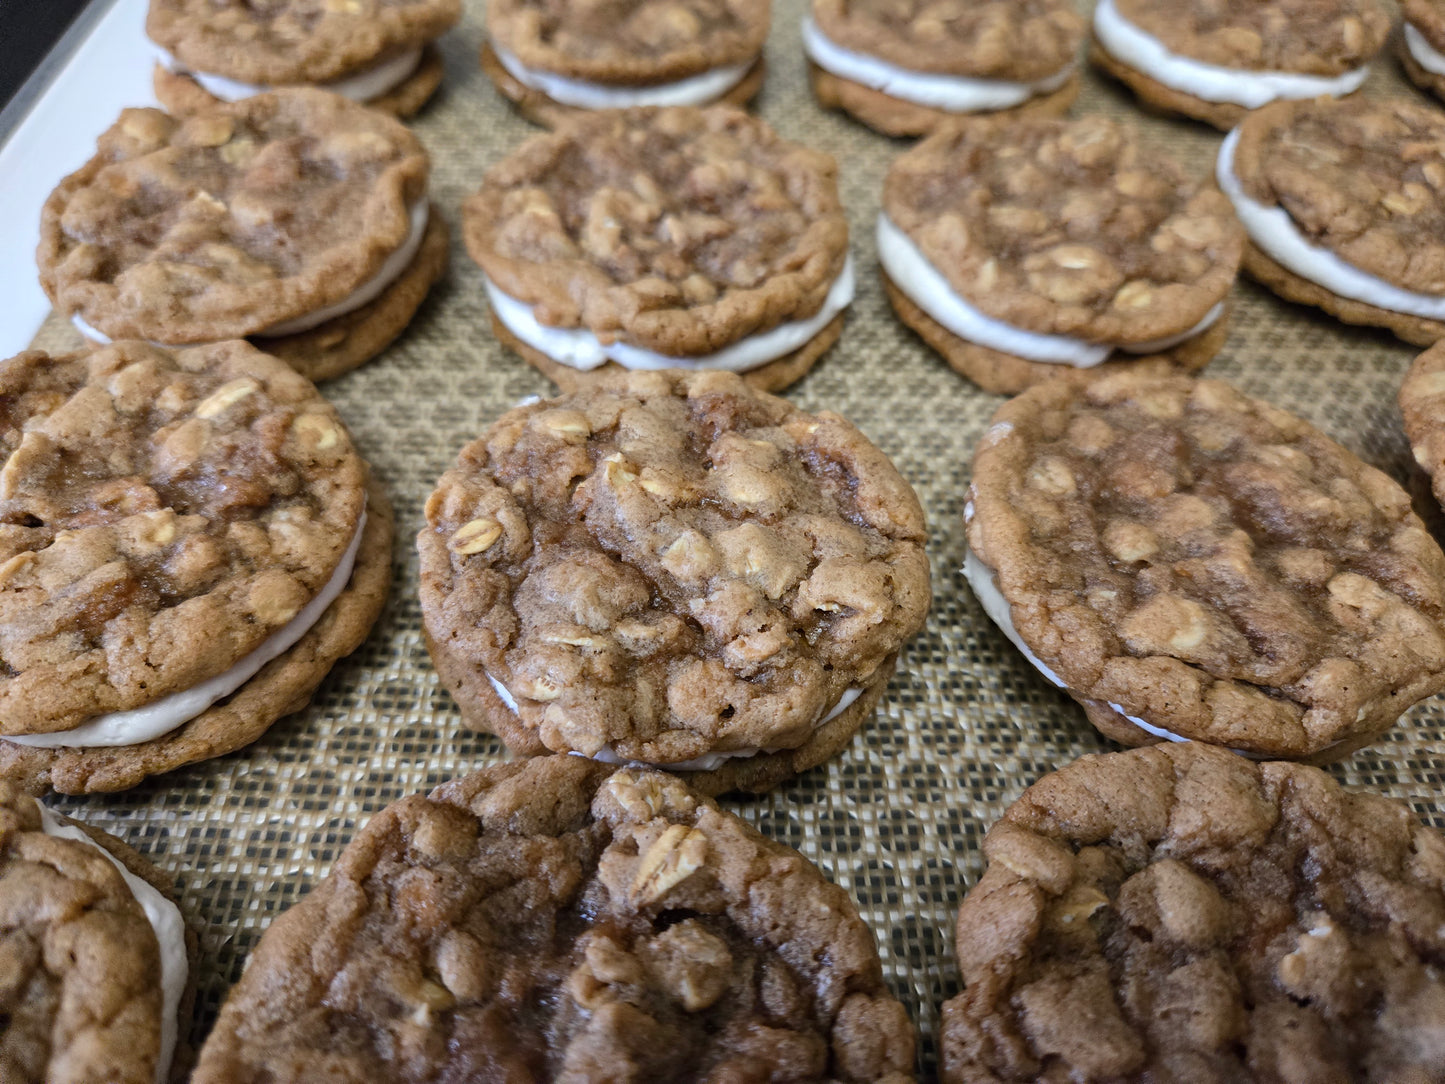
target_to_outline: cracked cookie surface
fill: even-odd
[[[598,336],[674,356],[710,354],[751,334],[817,313],[847,259],[847,226],[837,192],[835,163],[831,156],[782,140],[768,125],[731,106],[705,108],[633,109],[580,116],[556,132],[533,137],[486,174],[482,187],[464,206],[464,234],[469,253],[503,292],[530,306],[543,326],[587,329]]]
[[[42,284],[54,305],[114,339],[135,338],[164,343],[210,342],[251,335],[341,301],[370,280],[411,233],[410,208],[425,195],[429,161],[419,141],[397,120],[319,89],[297,88],[272,92],[177,118],[155,109],[128,109],[99,140],[97,156],[58,185],[43,208],[38,260]]]
[[[949,1084],[1064,1079],[1095,1080],[1436,1081],[1445,1062],[1438,1025],[1445,1013],[1445,837],[1419,823],[1403,803],[1345,790],[1317,768],[1279,762],[1258,765],[1219,749],[1188,743],[1083,758],[1032,785],[988,833],[982,846],[989,867],[959,908],[956,943],[965,991],[942,1007],[943,1080]]]
[[[1071,121],[1039,120],[1004,122],[977,120],[947,126],[897,159],[884,179],[883,210],[960,297],[989,317],[1027,330],[1107,343],[1139,343],[1167,337],[1194,327],[1228,293],[1241,259],[1245,236],[1225,195],[1191,177],[1168,157],[1140,145],[1133,129],[1098,115]]]
[[[609,376],[573,394],[512,410],[462,453],[426,504],[427,526],[420,532],[422,616],[432,653],[470,722],[492,729],[521,752],[575,751],[664,764],[802,746],[847,691],[885,681],[900,645],[920,627],[930,599],[922,513],[914,493],[883,454],[847,421],[831,413],[807,415],[778,398],[753,391],[735,374],[670,372]],[[515,713],[492,694],[486,675],[499,682],[516,702]]]
[[[1269,756],[1311,757],[1356,747],[1391,726],[1408,706],[1445,688],[1445,556],[1414,513],[1403,489],[1307,423],[1218,382],[1123,373],[1072,386],[1059,381],[1032,389],[1001,407],[975,453],[969,546],[995,574],[1019,636],[1092,715],[1113,715],[1109,736],[1133,745],[1156,739],[1110,712],[1110,707],[1181,736]]]
[[[325,1075],[335,1081],[478,1079],[769,1081],[905,1082],[912,1079],[913,1036],[905,1011],[885,990],[874,940],[847,894],[791,849],[778,845],[664,773],[601,766],[576,757],[556,756],[498,765],[393,804],[374,817],[347,847],[330,876],[269,928],[222,1010],[193,1078],[200,1084],[234,1084]]]

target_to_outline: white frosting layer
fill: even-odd
[[[1253,242],[1277,263],[1297,275],[1321,286],[1338,296],[1363,302],[1384,309],[1429,319],[1445,320],[1445,296],[1424,294],[1403,289],[1353,266],[1331,251],[1308,240],[1283,208],[1266,206],[1248,196],[1234,170],[1234,154],[1240,135],[1237,128],[1227,136],[1220,147],[1216,173],[1221,188],[1233,203],[1236,212]]]
[[[184,923],[178,908],[152,885],[131,873],[121,862],[77,827],[65,823],[49,809],[37,801],[45,835],[81,842],[94,848],[116,867],[153,928],[160,950],[162,1001],[160,1024],[160,1047],[155,1076],[156,1084],[163,1084],[168,1080],[178,1036],[178,1013],[189,970]]]
[[[192,719],[238,689],[268,663],[292,647],[316,624],[320,617],[345,588],[351,575],[366,521],[364,510],[353,538],[328,582],[289,622],[226,671],[191,688],[173,693],[141,708],[100,715],[70,730],[41,734],[4,736],[3,741],[26,746],[45,748],[84,748],[129,746],[159,738]]]
[[[396,88],[416,71],[422,55],[422,47],[418,46],[345,77],[317,86],[357,102],[369,102]],[[236,81],[222,76],[188,69],[169,53],[161,50],[158,55],[161,65],[176,74],[187,75],[194,79],[213,97],[229,102],[238,101],[276,88]]]
[[[994,111],[1015,107],[1034,97],[1057,90],[1072,76],[1075,66],[1071,63],[1059,72],[1043,80],[1027,83],[912,71],[876,57],[844,48],[825,36],[809,15],[802,22],[802,39],[805,52],[818,66],[834,75],[904,101],[953,113],[968,113]]]
[[[1117,349],[1137,355],[1167,349],[1203,332],[1219,319],[1224,310],[1224,302],[1217,303],[1196,326],[1177,335],[1144,343],[1124,345],[1091,343],[1074,337],[1028,331],[986,315],[958,295],[907,234],[897,227],[886,215],[880,214],[876,231],[880,262],[895,285],[932,319],[966,341],[1031,361],[1088,368],[1101,364]]]
[[[1442,54],[1431,45],[1414,25],[1407,22],[1404,25],[1404,39],[1409,54],[1424,70],[1437,75],[1445,75],[1445,54]]]
[[[853,300],[855,285],[853,262],[850,255],[815,316],[784,323],[763,332],[755,333],[710,354],[681,357],[662,354],[622,342],[603,343],[595,334],[584,328],[558,328],[539,323],[531,307],[504,292],[483,274],[483,279],[494,314],[518,339],[559,363],[584,371],[598,368],[610,360],[630,370],[650,370],[674,368],[744,371],[759,367],[801,348],[825,327]]]
[[[1334,78],[1279,71],[1258,71],[1225,67],[1191,59],[1170,51],[1163,43],[1120,15],[1113,0],[1099,0],[1094,13],[1093,32],[1104,49],[1120,62],[1174,90],[1205,101],[1258,108],[1276,99],[1306,99],[1321,96],[1341,97],[1357,91],[1369,74],[1368,64]]]
[[[615,109],[648,106],[696,106],[716,101],[740,82],[757,60],[714,68],[674,82],[649,85],[613,85],[580,80],[525,66],[516,56],[492,40],[492,48],[503,68],[525,87],[542,92],[559,104],[590,110]]]

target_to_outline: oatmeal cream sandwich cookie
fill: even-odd
[[[669,775],[644,769],[615,769],[576,757],[552,756],[498,765],[392,804],[371,819],[346,848],[329,876],[267,929],[202,1049],[194,1084],[251,1084],[322,1079],[340,1084],[437,1081],[693,1081],[903,1084],[913,1080],[914,1032],[904,1009],[885,988],[875,941],[848,894],[793,849],[773,842]]]
[[[1099,0],[1094,11],[1091,59],[1101,69],[1128,86],[1145,104],[1229,130],[1250,111],[1276,101],[1353,95],[1368,78],[1370,61],[1382,50],[1390,30],[1390,16],[1379,0]]]
[[[268,0],[264,4],[239,0],[150,0],[145,29],[158,51],[153,84],[159,101],[172,112],[188,112],[223,102],[234,102],[271,90],[295,86],[315,86],[402,118],[414,114],[434,95],[443,77],[442,59],[433,42],[460,20],[461,0]]]
[[[1404,72],[1416,85],[1439,98],[1445,99],[1445,3],[1440,0],[1404,0],[1402,7],[1404,22],[1397,43],[1397,52]]]
[[[1417,701],[1445,689],[1445,555],[1429,535],[1400,486],[1297,417],[1242,395],[1221,382],[1123,373],[1086,382],[1054,382],[1034,388],[1001,407],[976,452],[966,516],[969,551],[965,573],[982,607],[1043,675],[1081,703],[1100,732],[1127,745],[1194,739],[1267,758],[1334,760],[1378,737]]]
[[[733,789],[763,791],[837,753],[871,714],[894,669],[901,645],[920,628],[930,602],[924,521],[916,495],[883,454],[839,415],[803,413],[781,399],[753,391],[732,373],[619,374],[566,396],[513,409],[463,452],[426,503],[427,524],[419,535],[423,629],[440,678],[456,699],[466,725],[499,735],[515,753],[571,752],[609,762],[642,762],[689,774],[690,784],[711,795]]]
[[[758,94],[764,79],[763,49],[772,18],[769,0],[503,0],[491,0],[486,13],[488,36],[481,53],[481,66],[503,96],[531,121],[551,128],[578,113],[649,106],[703,106],[720,102],[742,106]]]
[[[120,840],[51,811],[7,781],[0,779],[0,950],[0,1079],[7,1084],[63,1084],[104,1081],[108,1084],[161,1084],[180,1079],[184,1056],[177,1058],[182,1022],[188,1020],[195,987],[191,977],[197,942],[182,920],[169,878]]]
[[[956,944],[964,991],[941,1007],[943,1084],[1010,1084],[1046,1080],[1134,1082],[1435,1082],[1445,1078],[1441,1023],[1445,1016],[1445,836],[1421,824],[1403,803],[1345,789],[1317,768],[1285,762],[1255,763],[1196,742],[1085,757],[1035,782],[983,839],[987,869],[959,907]]]
[[[330,93],[292,88],[180,117],[152,109],[128,109],[99,140],[97,156],[61,182],[44,205],[38,260],[42,284],[57,309],[91,340],[139,339],[174,347],[248,337],[313,381],[339,375],[376,355],[402,332],[446,266],[448,229],[427,200],[428,158],[418,139],[398,121]]]
[[[1140,146],[1133,130],[1099,115],[1072,121],[968,122],[945,127],[896,160],[886,176],[877,236],[886,294],[898,315],[955,369],[988,391],[1008,393],[1084,369],[1109,371],[1130,368],[1188,371],[1202,367],[1218,352],[1228,334],[1227,297],[1239,265],[1245,237],[1224,195],[1193,180],[1170,159]]]
[[[1315,306],[1345,322],[1383,327],[1408,342],[1425,347],[1445,337],[1445,176],[1445,114],[1409,99],[1360,99],[1275,104],[1250,116],[1222,142],[1216,176],[1250,235],[1242,266],[1251,277],[1287,300]]]
[[[536,136],[487,173],[481,188],[464,205],[464,235],[468,251],[482,268],[496,337],[567,391],[595,372],[673,368],[731,370],[762,390],[776,391],[798,380],[837,339],[855,288],[847,225],[836,186],[836,164],[830,156],[784,141],[766,124],[733,107],[640,109],[582,116],[555,133]]]
[[[1398,394],[1398,402],[1403,418],[1404,428],[1417,463],[1429,475],[1435,499],[1445,508],[1445,344],[1437,344],[1418,356],[1410,368]]]
[[[335,662],[359,646],[381,611],[390,578],[391,511],[334,410],[303,377],[239,340],[170,352],[132,341],[58,358],[34,350],[0,364],[0,776],[34,793],[112,791],[135,786],[142,778],[248,746],[281,716],[301,709]]]
[[[882,134],[898,137],[928,134],[951,116],[998,113],[1008,117],[1062,115],[1079,94],[1077,58],[1086,25],[1069,0],[813,0],[802,24],[802,39],[815,95],[824,108],[841,109]]]

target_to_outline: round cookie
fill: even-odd
[[[802,375],[838,334],[838,318],[852,298],[854,281],[833,158],[782,140],[763,122],[729,106],[702,109],[641,109],[582,115],[556,132],[534,137],[491,170],[463,208],[466,248],[482,268],[498,338],[530,347],[522,356],[550,374],[561,364],[573,369],[568,385],[624,369],[716,369],[753,374],[758,385],[776,390]]]
[[[1403,340],[1425,347],[1445,337],[1445,211],[1437,194],[1445,184],[1445,115],[1410,99],[1357,99],[1276,104],[1252,114],[1221,145],[1216,174],[1251,237],[1243,265],[1248,274],[1285,299],[1313,305],[1346,322],[1387,328]]]
[[[926,135],[950,119],[967,114],[995,114],[1009,118],[1062,116],[1078,95],[1077,57],[1085,24],[1072,5],[1060,0],[993,0],[952,6],[947,12],[923,0],[813,0],[802,31],[814,93],[824,108],[842,109],[880,133],[897,137]]]
[[[765,790],[831,756],[850,740],[885,688],[903,643],[921,627],[929,600],[924,521],[916,497],[885,456],[844,419],[832,414],[808,415],[728,374],[665,372],[603,378],[570,395],[513,409],[463,452],[426,504],[427,525],[418,535],[424,632],[440,678],[454,696],[468,726],[497,734],[518,753],[573,752],[609,761],[639,761],[686,772],[691,785],[706,793]]]
[[[771,841],[667,774],[635,768],[613,769],[575,757],[553,756],[494,766],[385,808],[351,841],[325,880],[270,926],[226,1002],[201,1054],[195,1084],[324,1078],[338,1082],[436,1080],[768,1080],[903,1083],[913,1079],[913,1030],[902,1006],[885,989],[874,939],[848,896],[798,853]]]
[[[495,0],[487,9],[488,38],[482,47],[481,67],[501,93],[531,121],[552,128],[572,117],[595,110],[649,106],[746,105],[760,90],[764,77],[763,47],[770,24],[770,0],[626,0],[605,4],[579,4],[558,0]]]
[[[1445,347],[1437,345],[1421,353],[1411,365],[1397,396],[1406,432],[1414,457],[1421,468],[1429,475],[1436,500],[1445,508]]]
[[[1403,25],[1396,47],[1403,71],[1416,85],[1438,98],[1445,99],[1445,5],[1433,0],[1406,0],[1402,3]]]
[[[959,908],[956,944],[965,990],[942,1006],[942,1080],[947,1084],[1065,1079],[1095,1081],[1436,1081],[1442,1072],[1440,1021],[1445,1018],[1445,887],[1445,841],[1396,800],[1343,789],[1319,769],[1283,762],[1256,764],[1218,749],[1187,743],[1082,758],[1030,786],[989,831],[982,845],[989,867]]]
[[[1094,11],[1090,57],[1097,66],[1129,87],[1142,102],[1164,112],[1182,114],[1226,130],[1234,126],[1250,111],[1282,98],[1292,100],[1347,96],[1357,91],[1368,75],[1370,60],[1383,48],[1390,29],[1390,15],[1377,0],[1209,0],[1100,0]]]
[[[1301,420],[1214,381],[1124,373],[1087,382],[1050,382],[1001,406],[976,453],[967,521],[969,581],[989,614],[1042,672],[1084,706],[1091,722],[1109,737],[1128,745],[1192,738],[1263,757],[1322,760],[1340,758],[1386,731],[1410,705],[1445,688],[1445,558],[1397,484]]]
[[[169,878],[120,840],[52,812],[0,778],[0,912],[5,915],[0,948],[0,1078],[8,1084],[102,1080],[115,1084],[158,1084],[181,1079],[190,1052],[182,1047],[181,1024],[189,1020],[194,991],[192,972],[198,942],[182,920]]]
[[[967,122],[946,126],[894,161],[885,180],[877,238],[886,294],[898,315],[956,370],[990,392],[1015,393],[1040,382],[1088,371],[1143,368],[1158,372],[1192,371],[1208,363],[1228,336],[1228,295],[1240,262],[1245,237],[1223,194],[1192,179],[1169,158],[1141,147],[1133,130],[1100,115],[1070,121]]]
[[[0,453],[0,660],[0,774],[37,794],[47,788],[73,793],[124,789],[151,775],[248,745],[282,715],[300,709],[335,662],[358,646],[380,613],[390,576],[391,512],[335,412],[308,381],[240,340],[169,352],[133,341],[59,358],[33,351],[0,363]]]
[[[418,140],[398,121],[324,91],[293,88],[175,118],[156,109],[129,110],[99,139],[97,156],[59,185],[44,205],[38,259],[42,284],[55,306],[94,340],[137,338],[171,346],[248,337],[318,380],[361,364],[403,330],[446,263],[446,227],[427,202],[428,157]]]
[[[189,112],[225,101],[235,101],[276,88],[313,85],[396,116],[409,116],[418,111],[439,87],[443,73],[441,57],[432,42],[460,20],[460,0],[355,0],[319,4],[312,0],[287,0],[263,4],[217,3],[212,0],[151,0],[146,23],[147,35],[163,50],[155,69],[155,88],[159,101],[173,113]]]

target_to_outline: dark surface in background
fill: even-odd
[[[0,0],[0,108],[4,107],[89,0]]]

